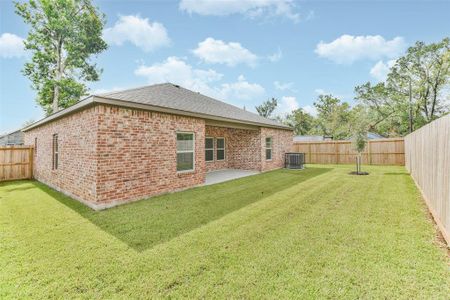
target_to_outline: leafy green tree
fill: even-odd
[[[326,136],[330,136],[334,139],[342,139],[350,137],[349,124],[351,108],[347,102],[341,102],[341,100],[331,95],[320,95],[317,100],[314,104],[318,112],[317,121],[317,125],[314,130],[313,133],[322,135]]]
[[[15,2],[16,13],[23,18],[24,22],[30,26],[30,30],[25,42],[25,48],[31,52],[32,56],[31,60],[24,65],[23,73],[32,81],[32,86],[37,92],[37,101],[48,114],[58,111],[58,109],[67,107],[79,100],[82,96],[86,95],[87,89],[85,82],[99,80],[100,69],[91,61],[91,57],[107,49],[107,44],[102,38],[102,32],[105,22],[105,17],[97,8],[92,5],[91,0],[32,0],[23,3]]]
[[[418,42],[407,50],[406,54],[398,59],[390,71],[386,81],[373,85],[368,82],[355,88],[356,98],[360,103],[367,106],[370,110],[369,116],[371,120],[370,126],[371,130],[387,136],[393,136],[404,135],[418,128],[449,112],[450,68],[450,40],[446,38],[440,42],[427,45],[422,42]]]
[[[314,117],[300,108],[298,109],[293,111],[289,114],[286,117],[283,121],[283,123],[293,128],[296,135],[306,135],[310,133],[315,123]]]
[[[445,98],[444,93],[447,92],[444,89],[449,87],[450,79],[450,39],[446,38],[438,43],[432,43],[428,45],[422,42],[416,42],[416,44],[408,49],[406,55],[398,59],[388,76],[388,84],[399,93],[409,100],[410,93],[412,109],[421,113],[427,123],[432,121],[440,116],[448,110],[448,106],[445,105]]]
[[[359,104],[368,108],[367,118],[370,120],[369,127],[369,131],[376,132],[384,136],[397,136],[407,132],[408,130],[408,104],[405,100],[403,95],[398,93],[384,82],[373,85],[369,82],[355,88],[355,98]]]
[[[265,101],[260,105],[255,107],[259,115],[268,118],[270,118],[275,110],[278,104],[278,100],[276,98],[272,98]]]
[[[352,145],[356,152],[358,153],[356,161],[356,173],[361,175],[362,154],[365,148],[367,143],[369,126],[370,123],[367,108],[361,105],[357,105],[352,109],[350,119],[350,128],[352,141]]]

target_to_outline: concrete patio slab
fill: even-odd
[[[251,170],[226,169],[222,170],[212,171],[206,174],[206,179],[204,185],[209,185],[218,183],[230,180],[244,177],[258,174],[260,173],[259,171]]]

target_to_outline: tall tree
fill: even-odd
[[[293,111],[289,114],[286,117],[282,122],[294,129],[294,133],[298,135],[305,135],[309,134],[312,129],[314,125],[314,117],[300,108],[298,109]]]
[[[398,92],[403,94],[407,99],[411,95],[411,101],[415,101],[411,105],[416,107],[421,112],[427,123],[434,120],[448,109],[444,103],[443,90],[450,83],[450,38],[445,38],[440,42],[427,45],[422,42],[416,42],[416,44],[408,49],[406,55],[398,59],[388,76],[388,84],[392,86]]]
[[[272,98],[265,101],[260,105],[255,107],[259,115],[268,118],[270,118],[272,114],[275,110],[278,104],[278,100],[276,98]]]
[[[446,38],[440,42],[427,45],[422,42],[418,42],[413,46],[409,48],[406,54],[398,59],[390,71],[386,81],[373,85],[368,82],[355,88],[356,98],[360,103],[367,106],[370,110],[369,115],[371,119],[370,130],[375,131],[381,134],[393,136],[404,135],[449,112],[450,70],[450,40]]]
[[[394,89],[390,86],[383,82],[373,85],[369,82],[366,83],[355,88],[355,98],[361,106],[362,105],[368,108],[367,118],[369,119],[368,128],[369,131],[376,132],[384,136],[396,136],[404,134],[408,131],[408,121],[409,115],[408,104],[406,101],[405,94]],[[418,121],[418,117],[414,119]]]
[[[314,133],[319,134],[326,136],[330,136],[334,139],[341,139],[348,138],[350,135],[349,127],[350,113],[351,109],[349,104],[346,102],[341,102],[340,99],[335,97],[331,95],[320,95],[317,100],[314,104],[318,112],[317,121],[317,127]]]
[[[30,30],[25,42],[25,48],[33,54],[31,60],[24,65],[23,73],[32,81],[32,86],[37,92],[37,101],[48,114],[52,113],[69,106],[79,100],[87,91],[86,82],[99,80],[100,69],[91,61],[91,57],[107,49],[107,44],[102,38],[102,32],[105,22],[105,17],[97,8],[92,5],[91,0],[32,0],[23,3],[15,2],[16,13],[23,18],[24,22],[30,26]]]

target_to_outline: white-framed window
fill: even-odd
[[[272,160],[272,137],[266,137],[265,140],[265,148],[266,156],[266,160]]]
[[[58,168],[59,152],[58,139],[58,134],[53,134],[52,143],[52,168],[53,170],[57,170]]]
[[[214,161],[214,138],[210,137],[206,137],[205,140],[205,160],[206,162],[210,162]]]
[[[216,139],[216,160],[219,161],[225,160],[225,138],[219,137],[217,138]]]
[[[190,132],[178,132],[177,135],[176,148],[177,146],[177,171],[179,172],[194,171],[195,151],[195,138],[194,133]]]

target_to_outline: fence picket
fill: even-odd
[[[349,164],[353,164],[355,157],[358,154],[353,149],[350,141],[346,140],[344,141],[324,141],[302,142],[294,142],[292,149],[293,152],[301,152],[306,154],[307,163],[330,164],[328,163]],[[404,165],[405,161],[404,144],[403,138],[391,138],[389,139],[381,139],[371,140],[367,143],[366,148],[362,154],[362,160],[364,164],[383,165]]]
[[[0,147],[0,181],[14,180],[19,179],[28,179],[33,177],[33,147],[27,146],[6,146],[4,147]]]
[[[449,246],[450,246],[450,115],[447,115],[424,126],[405,137],[406,162],[405,166],[410,173],[416,184],[419,188],[427,205]]]

